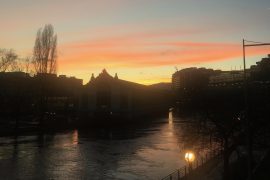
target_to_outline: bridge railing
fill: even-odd
[[[205,163],[209,162],[209,160],[213,159],[221,155],[222,153],[222,149],[218,148],[212,150],[207,153],[206,153],[198,158],[192,163],[188,166],[186,165],[178,169],[177,169],[165,177],[160,180],[180,180],[185,177],[194,170],[198,168],[203,166]]]

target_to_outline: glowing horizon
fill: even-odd
[[[75,2],[71,0],[58,0],[54,1],[28,0],[21,1],[11,0],[1,0],[0,15],[2,19],[2,24],[0,38],[0,48],[13,48],[21,56],[31,55],[37,29],[49,22],[53,25],[58,36],[58,73],[83,79],[85,85],[89,80],[93,72],[97,76],[104,67],[112,76],[118,72],[119,78],[144,84],[151,84],[161,82],[169,82],[176,66],[180,69],[188,67],[202,67],[225,70],[240,69],[242,65],[242,49],[241,42],[242,38],[258,41],[270,42],[269,32],[270,2],[266,0],[261,0],[254,2],[250,0],[229,0],[225,2],[217,0],[198,1],[194,0],[170,0],[166,1],[158,0],[138,1],[126,0],[114,0],[100,1],[94,0]],[[270,53],[269,47],[249,48],[247,52],[248,66],[255,63]]]

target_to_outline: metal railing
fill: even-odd
[[[222,154],[222,150],[219,148],[216,149],[212,150],[207,153],[206,153],[198,158],[192,163],[191,162],[189,166],[186,165],[174,171],[165,177],[160,180],[180,180],[185,177],[193,171],[200,167],[201,167],[208,162],[213,159],[218,157]]]

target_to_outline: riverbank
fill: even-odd
[[[43,133],[59,132],[77,129],[84,131],[99,129],[122,128],[138,128],[151,125],[152,124],[161,124],[167,122],[166,117],[167,119],[168,114],[161,114],[158,119],[155,116],[140,118],[125,119],[121,118],[118,119],[114,118],[91,118],[93,119],[88,118],[80,119],[76,118],[70,119],[69,118],[58,120],[60,119],[53,120],[51,119],[47,120],[43,120],[42,125],[38,120],[26,121],[20,121],[10,120],[0,123],[0,136],[10,136],[27,135]]]
[[[204,166],[199,167],[193,171],[185,177],[180,180],[222,180],[222,159],[219,155],[219,157],[212,159],[203,165]]]
[[[183,180],[222,180],[223,178],[223,159],[221,158],[218,158],[211,160],[200,167],[194,170],[189,174],[183,178],[180,179]],[[247,158],[248,157],[244,156],[240,158],[232,158],[234,159],[230,164],[230,171],[229,176],[228,176],[230,180],[246,180],[247,178],[248,167],[247,166]],[[261,153],[263,154],[260,161],[256,164],[253,170],[253,179],[256,180],[269,180],[270,178],[270,153],[269,151],[266,153]]]

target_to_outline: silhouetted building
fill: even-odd
[[[209,77],[209,86],[220,86],[235,85],[239,85],[243,84],[244,80],[244,72],[240,70],[238,71],[223,71],[216,75],[213,75]],[[248,70],[246,73],[246,77],[249,78],[250,76],[250,74]]]
[[[53,74],[37,74],[37,75],[33,77],[34,88],[35,87],[36,87],[37,97],[38,97],[44,97],[46,102],[47,110],[49,112],[63,111],[78,110],[79,106],[79,98],[81,93],[82,85],[82,80],[74,77],[68,77],[64,75],[59,75],[57,78],[57,75]],[[34,103],[39,105],[39,102]],[[39,101],[38,98],[37,99],[36,97],[37,101]]]
[[[216,74],[220,71],[214,71],[213,69],[197,68],[196,68],[192,67],[194,68],[189,68],[183,69],[174,73],[172,76],[172,86],[173,90],[177,91],[182,90],[198,90],[207,86],[209,81],[209,77],[212,75]]]
[[[154,89],[147,86],[123,80],[119,79],[117,74],[113,77],[107,73],[105,69],[95,78],[92,73],[91,80],[85,85],[81,101],[81,111],[89,117],[93,117],[101,115],[106,115],[110,117],[137,117],[153,113],[159,113],[160,108],[163,108],[168,105],[169,100],[168,95],[159,90]],[[167,110],[169,108],[164,108]]]
[[[256,65],[251,66],[250,71],[251,75],[251,79],[254,81],[270,81],[270,55],[269,53],[268,57],[262,58],[262,60],[258,62],[256,62]]]
[[[29,75],[29,74],[22,72],[1,72],[0,75],[0,106],[1,112],[0,116],[5,116],[11,114],[13,114],[20,109],[20,111],[28,111],[29,107],[29,104],[27,104],[27,101],[31,102],[32,98],[32,91],[30,90],[32,86],[32,79]]]
[[[17,115],[24,119],[27,116],[36,116],[38,112],[42,111],[50,113],[51,112],[56,112],[64,114],[68,110],[77,110],[82,86],[82,80],[71,77],[61,76],[57,77],[57,75],[53,74],[38,74],[32,78],[29,74],[22,72],[5,72],[0,74],[0,105],[1,111],[0,118],[1,120],[1,116],[7,116],[11,117]],[[34,119],[33,117],[28,119]]]

